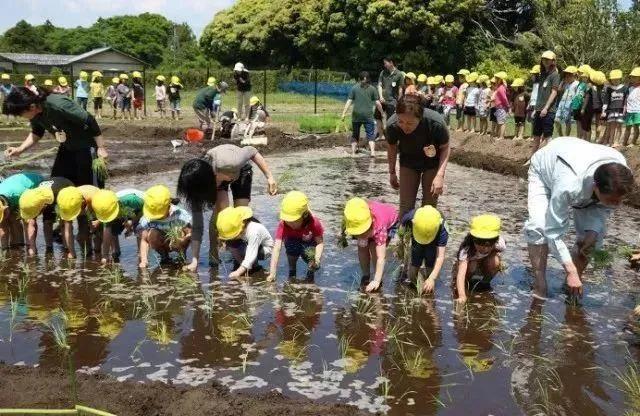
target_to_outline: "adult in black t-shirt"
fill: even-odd
[[[450,153],[448,130],[442,116],[436,112],[429,109],[423,109],[419,97],[408,95],[401,98],[398,102],[396,113],[389,119],[386,130],[386,135],[388,143],[388,159],[391,187],[400,190],[400,217],[415,207],[418,189],[422,183],[422,205],[432,205],[436,207],[438,196],[442,193],[445,173]],[[399,152],[400,166],[399,179],[396,173],[396,161]]]
[[[243,64],[239,62],[234,66],[234,79],[236,83],[237,95],[237,99],[238,119],[244,120],[249,117],[251,92],[251,85],[249,72]]]

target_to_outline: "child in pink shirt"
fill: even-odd
[[[366,292],[377,291],[381,284],[386,260],[386,248],[389,242],[394,235],[398,225],[398,212],[395,206],[375,201],[366,201],[361,198],[353,198],[347,202],[344,212],[344,232],[357,240],[358,248],[358,255],[362,273],[361,286],[366,285]],[[373,259],[375,263],[374,280],[370,282],[370,264]]]

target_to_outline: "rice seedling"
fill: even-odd
[[[358,299],[353,307],[358,314],[365,316],[367,316],[375,313],[376,308],[375,301],[372,297],[359,295]]]
[[[23,262],[19,264],[18,269],[19,267],[19,273],[17,277],[18,291],[19,296],[21,299],[25,297],[31,278],[31,273],[30,267],[27,262]]]
[[[422,271],[419,271],[417,275],[416,288],[418,298],[421,298],[424,292],[423,286],[425,281],[424,275]]]
[[[178,224],[174,224],[166,231],[165,236],[166,240],[170,247],[174,248],[179,246],[180,242],[184,237],[184,231],[182,226]]]
[[[167,323],[163,319],[157,320],[154,319],[148,322],[148,327],[147,332],[150,338],[157,342],[158,344],[163,346],[167,345],[171,342],[172,338]]]
[[[122,283],[124,276],[124,272],[120,267],[116,266],[109,266],[111,267],[106,267],[101,270],[99,274],[100,277],[114,285],[118,285]]]
[[[402,226],[398,228],[397,235],[397,239],[391,248],[394,256],[402,262],[406,264],[407,257],[410,253],[410,249],[412,237],[412,233],[410,228]]]
[[[103,157],[98,157],[93,160],[92,165],[92,169],[95,174],[99,180],[104,181],[108,180],[109,174],[106,159],[102,158]]]
[[[59,349],[63,351],[67,351],[70,350],[70,346],[68,342],[67,325],[68,319],[63,309],[60,309],[51,315],[48,325],[47,325],[52,332],[55,342]]]
[[[347,353],[354,336],[353,335],[349,336],[347,336],[343,334],[339,338],[338,347],[339,353],[341,358],[344,359],[347,357]]]
[[[433,367],[422,348],[408,348],[398,344],[398,350],[401,360],[402,368],[404,368],[408,375],[415,378],[429,378],[433,373]]]
[[[208,321],[212,321],[214,313],[214,301],[213,292],[210,290],[205,290],[203,294],[204,302],[202,306],[202,307],[206,314]]]
[[[622,369],[617,369],[613,371],[614,376],[617,382],[615,387],[622,391],[626,396],[627,404],[633,412],[640,412],[640,367],[632,357],[628,357],[626,366]]]
[[[13,333],[16,328],[17,324],[16,320],[18,313],[18,308],[19,304],[17,300],[18,299],[14,299],[12,294],[10,294],[10,311],[9,334],[9,342],[11,343],[12,341]]]
[[[288,168],[280,175],[277,181],[278,187],[278,193],[285,193],[291,190],[295,183],[296,179],[293,168]]]
[[[592,262],[594,269],[599,270],[607,268],[611,266],[614,259],[614,255],[612,251],[608,249],[604,249],[600,250],[593,250],[591,257]]]

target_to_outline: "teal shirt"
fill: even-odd
[[[365,122],[374,121],[374,113],[376,102],[379,98],[376,88],[368,84],[363,87],[361,83],[357,83],[351,90],[348,99],[353,101],[352,122]]]
[[[0,197],[5,198],[11,210],[17,209],[19,205],[19,201],[20,197],[26,190],[33,189],[39,186],[44,179],[40,174],[29,172],[24,172],[10,176],[0,183]]]
[[[213,104],[217,96],[221,94],[218,89],[214,87],[208,86],[197,91],[196,96],[193,103],[193,108],[200,110],[209,110],[213,108]]]
[[[133,219],[134,218],[140,218],[142,215],[144,203],[143,196],[143,192],[136,190],[124,190],[116,193],[120,205],[121,211],[119,218]]]
[[[583,104],[584,99],[587,88],[588,88],[587,83],[580,81],[576,89],[576,93],[573,98],[571,104],[571,109],[574,110],[580,110]]]

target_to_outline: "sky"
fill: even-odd
[[[48,18],[54,25],[65,27],[89,26],[100,17],[107,17],[126,14],[137,14],[145,12],[153,12],[161,14],[178,23],[187,22],[195,32],[196,36],[200,35],[215,13],[233,4],[235,0],[17,0],[0,0],[0,34],[15,25],[19,21],[23,19],[32,24],[41,24]],[[629,7],[632,0],[619,0],[621,7]]]
[[[169,19],[178,23],[187,22],[198,37],[204,28],[212,19],[215,13],[233,4],[235,0],[17,0],[0,0],[0,34],[23,19],[32,24],[40,24],[48,19],[56,26],[66,27],[89,26],[96,21],[98,17],[108,17],[118,15],[152,12],[161,14]]]

